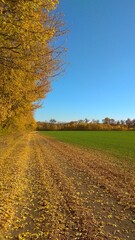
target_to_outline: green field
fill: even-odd
[[[131,165],[135,167],[135,132],[133,131],[44,131],[39,133],[51,137],[55,138],[60,141],[69,143],[81,146],[86,148],[95,149],[109,153],[116,157],[121,161],[126,162]]]

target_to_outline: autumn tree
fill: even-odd
[[[105,118],[101,121],[105,124],[110,124],[111,119],[108,117]]]
[[[56,7],[59,0],[3,0],[0,3],[0,12],[1,10],[0,23],[1,28],[0,35],[0,108],[0,124],[4,127],[11,125],[19,120],[21,126],[25,121],[26,115],[31,115],[36,108],[40,106],[39,101],[45,97],[50,90],[50,81],[60,70],[62,63],[60,59],[60,55],[64,50],[51,43],[65,33],[61,29],[63,24],[57,15],[51,13]]]
[[[56,120],[52,118],[52,120],[51,118],[49,122],[52,123],[56,123],[57,121]]]

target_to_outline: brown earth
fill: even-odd
[[[135,240],[135,204],[134,200],[135,179],[132,170],[118,165],[111,156],[102,153],[97,151],[83,149],[48,138],[40,136],[37,132],[18,136],[0,137],[0,232],[0,240],[4,239],[23,240],[27,239],[32,240],[36,239],[71,240],[75,239],[96,240]]]

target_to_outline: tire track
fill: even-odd
[[[83,207],[81,200],[75,193],[75,190],[71,183],[67,180],[63,174],[61,173],[59,168],[54,168],[48,152],[44,155],[38,145],[37,140],[35,136],[33,136],[29,144],[30,148],[30,157],[22,160],[27,162],[27,167],[23,175],[19,177],[23,179],[24,181],[25,177],[27,182],[25,190],[21,191],[24,193],[21,203],[20,200],[16,206],[16,214],[15,214],[11,225],[5,235],[6,239],[58,239],[62,240],[79,239],[85,239],[92,240],[96,239],[100,240],[107,239],[104,234],[99,232],[99,227],[90,212]],[[17,202],[20,199],[16,199]]]
[[[91,171],[89,164],[85,165],[84,162],[88,160],[88,155],[86,159],[84,159],[84,152],[83,154],[83,159],[79,156],[78,152],[73,149],[73,155],[72,152],[72,147],[69,147],[69,153],[68,150],[68,145],[60,143],[60,147],[58,142],[53,141],[53,142],[41,137],[38,142],[39,146],[45,154],[50,151],[50,159],[53,159],[53,165],[61,168],[63,172],[66,177],[71,179],[72,182],[76,188],[76,194],[79,193],[84,202],[89,208],[93,208],[92,212],[96,218],[100,223],[103,229],[110,234],[110,239],[116,239],[121,237],[121,239],[135,239],[134,224],[132,221],[134,218],[134,212],[128,210],[119,203],[117,201],[118,199],[111,195],[109,191],[106,191],[105,185],[97,184],[95,185],[96,181],[92,181],[94,176],[96,178],[99,173],[98,180],[100,176],[99,166],[97,166],[97,170],[96,177],[94,171]],[[108,171],[110,174],[110,169]],[[98,159],[97,162],[98,165]]]
[[[117,165],[114,161],[114,159],[110,156],[102,154],[100,152],[83,150],[80,148],[70,146],[72,145],[62,143],[51,139],[45,138],[41,136],[43,143],[48,144],[48,147],[51,147],[53,154],[57,154],[62,157],[64,154],[64,157],[62,161],[64,163],[65,161],[65,167],[66,166],[68,162],[71,166],[71,167],[75,166],[76,170],[80,170],[80,168],[83,172],[87,172],[88,175],[89,173],[89,178],[91,178],[91,181],[102,188],[105,188],[108,192],[109,193],[113,194],[114,196],[121,204],[126,206],[126,208],[129,208],[135,211],[135,179],[133,175],[130,170]],[[125,199],[125,195],[126,197],[126,202]]]
[[[28,147],[29,141],[29,136],[21,138],[21,140],[14,147],[14,151],[13,148],[10,154],[6,159],[4,155],[4,161],[0,162],[0,230],[2,235],[4,234],[11,225],[12,224],[15,213],[17,206],[21,201],[22,195],[22,193],[26,186],[26,180],[24,177],[24,173],[27,167],[27,163],[26,159],[28,158],[29,152],[29,145]]]
[[[103,173],[107,174],[107,159],[102,161],[103,154],[98,160],[98,155],[87,152],[84,150],[44,138],[36,133],[31,133],[19,138],[19,140],[11,151],[7,158],[0,162],[0,183],[1,189],[0,200],[1,232],[4,239],[23,240],[33,240],[37,239],[42,240],[46,239],[59,240],[124,240],[135,240],[133,211],[129,209],[128,201],[128,209],[119,202],[115,194],[107,189],[112,182],[112,177],[116,176],[115,181],[121,177],[121,173],[118,174],[115,170],[114,164],[109,164],[108,174],[111,175],[103,177]],[[126,183],[131,180],[130,176]],[[130,192],[130,187],[126,190]],[[106,183],[107,179],[111,181]]]

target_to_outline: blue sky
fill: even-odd
[[[65,15],[64,20],[66,22],[66,26],[70,31],[66,37],[65,45],[68,49],[65,59],[66,63],[65,68],[65,73],[53,82],[51,91],[43,102],[43,107],[35,112],[35,119],[39,121],[47,121],[54,117],[58,121],[66,121],[77,120],[87,118],[91,120],[93,119],[97,119],[101,120],[106,117],[120,119],[135,118],[135,0],[61,0],[59,6]]]

